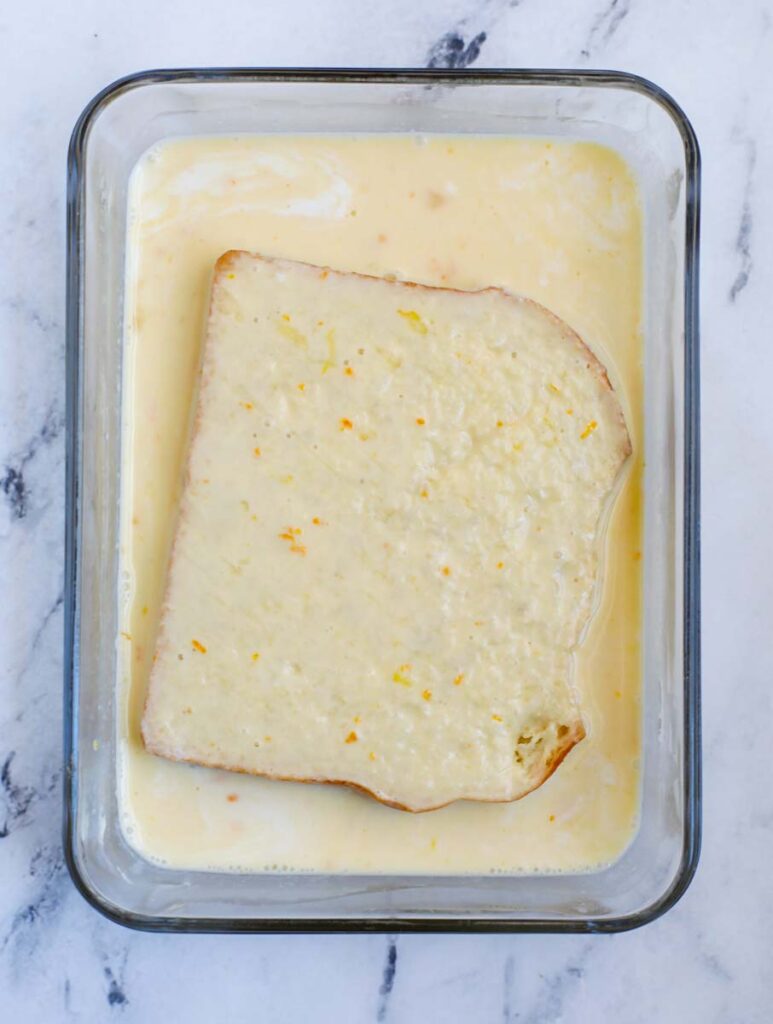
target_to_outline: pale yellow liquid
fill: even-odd
[[[637,187],[628,167],[614,151],[592,144],[509,138],[311,137],[203,137],[166,143],[144,156],[134,173],[130,192],[121,556],[128,592],[123,600],[119,644],[120,722],[120,800],[124,831],[141,854],[179,868],[377,872],[587,871],[609,863],[622,853],[636,830],[639,796],[641,654],[642,385],[641,340],[642,236]],[[278,782],[169,762],[143,751],[139,730],[174,527],[212,265],[228,249],[243,249],[366,273],[464,289],[496,285],[533,297],[570,323],[604,362],[623,403],[635,451],[608,523],[603,583],[598,610],[576,659],[575,679],[588,735],[543,787],[515,804],[458,803],[420,816],[394,810],[342,787]]]

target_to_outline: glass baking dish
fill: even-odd
[[[698,406],[698,245],[699,153],[693,130],[678,106],[657,86],[634,76],[613,72],[537,71],[237,70],[150,71],[121,80],[93,98],[72,133],[68,169],[67,456],[65,719],[65,848],[72,877],[83,895],[112,919],[136,927],[181,931],[346,930],[613,931],[646,923],[673,905],[688,886],[697,864],[700,832]],[[119,823],[116,771],[116,654],[121,424],[121,383],[127,192],[130,172],[143,152],[161,140],[179,136],[270,132],[398,132],[536,135],[602,142],[621,153],[639,178],[644,222],[645,522],[641,810],[637,835],[620,859],[602,871],[571,875],[457,875],[245,874],[172,870],[145,860],[126,842]]]

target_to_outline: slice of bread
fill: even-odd
[[[572,654],[592,613],[600,549],[599,524],[631,447],[621,407],[603,367],[570,327],[532,301],[493,288],[471,293],[385,280],[231,251],[217,261],[188,469],[142,732],[147,749],[165,757],[282,779],[348,784],[396,807],[423,812],[459,799],[513,801],[542,784],[585,733],[571,684]]]

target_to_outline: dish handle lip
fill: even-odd
[[[699,377],[699,261],[701,154],[695,132],[685,112],[669,93],[643,76],[616,70],[501,68],[490,69],[213,67],[150,69],[123,76],[102,89],[87,103],[76,122],[70,138],[67,161],[66,430],[64,650],[64,736],[63,839],[66,864],[75,887],[93,907],[113,922],[138,930],[161,932],[256,933],[424,932],[515,933],[607,933],[631,930],[652,922],[677,904],[692,882],[700,857],[702,818],[700,659],[700,400]],[[432,84],[580,86],[629,89],[649,98],[668,112],[682,139],[685,158],[684,392],[684,551],[683,574],[684,782],[685,817],[681,863],[668,889],[640,911],[609,918],[570,920],[551,919],[438,917],[382,918],[252,918],[158,917],[138,914],[110,902],[91,885],[81,867],[76,849],[75,822],[77,807],[77,737],[79,580],[77,571],[81,437],[80,361],[83,291],[81,267],[83,214],[84,160],[89,132],[95,119],[111,103],[130,90],[154,84],[230,83],[234,82]]]

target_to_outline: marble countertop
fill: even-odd
[[[771,764],[773,565],[773,419],[769,391],[773,361],[766,293],[773,268],[773,197],[763,185],[773,174],[773,12],[769,0],[740,0],[730,8],[717,0],[398,0],[365,6],[353,0],[222,0],[135,0],[129,5],[82,0],[63,11],[55,0],[29,0],[5,7],[0,17],[2,104],[0,108],[0,439],[0,646],[0,1006],[7,1021],[203,1021],[360,1022],[454,1021],[553,1022],[761,1022],[771,1020],[773,921]],[[104,920],[75,892],[64,866],[60,841],[63,518],[65,153],[71,126],[89,98],[111,80],[144,67],[200,65],[467,65],[617,68],[645,75],[671,92],[693,120],[705,158],[702,268],[705,832],[702,860],[694,883],[675,909],[645,929],[615,936],[157,936],[130,932]]]

